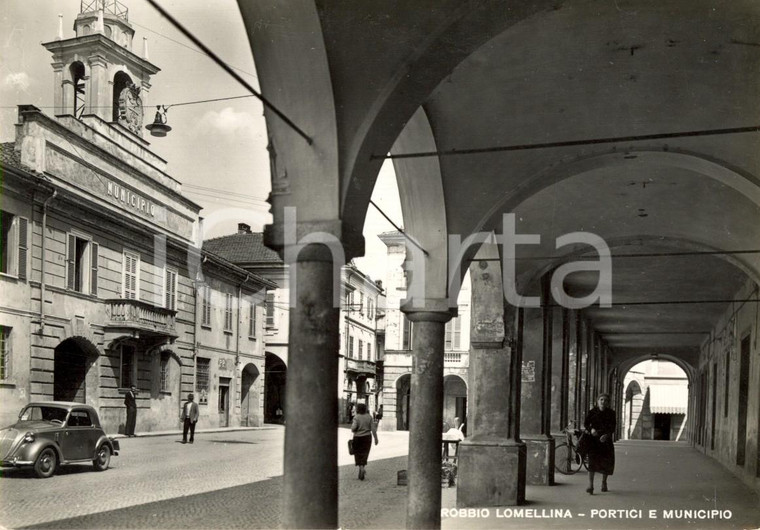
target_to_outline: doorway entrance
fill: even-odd
[[[66,339],[55,348],[54,355],[53,400],[86,403],[86,378],[88,366],[88,353],[73,339]]]

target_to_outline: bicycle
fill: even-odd
[[[563,474],[567,475],[576,474],[584,465],[588,470],[587,458],[580,455],[577,451],[577,446],[573,438],[574,436],[578,437],[582,431],[575,429],[574,422],[570,422],[567,428],[562,431],[566,437],[565,441],[556,446],[555,451],[555,466],[556,470]]]

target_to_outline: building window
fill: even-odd
[[[10,337],[12,328],[3,326],[0,326],[0,380],[6,380],[10,378],[11,374],[11,337]]]
[[[224,331],[233,331],[233,295],[228,293],[225,296],[226,300],[225,304],[225,308]]]
[[[126,299],[139,299],[139,282],[140,260],[140,256],[132,253],[124,252],[124,265],[123,278],[124,292],[123,297]]]
[[[412,350],[412,330],[413,326],[412,322],[408,320],[404,314],[401,315],[402,323],[402,350]]]
[[[367,343],[367,359],[368,361],[372,361],[373,360],[371,355],[372,353],[372,343],[368,342]]]
[[[169,385],[170,356],[169,352],[162,352],[161,356],[160,367],[160,391],[166,392],[170,392]]]
[[[196,360],[196,392],[198,396],[198,404],[208,405],[209,380],[210,364],[210,359],[197,357]]]
[[[135,354],[136,350],[134,346],[125,344],[120,345],[120,379],[119,388],[128,388],[134,385],[136,386],[136,373]]]
[[[374,305],[373,300],[368,297],[367,300],[367,314],[369,319],[373,319],[374,315]]]
[[[266,297],[266,328],[275,328],[275,317],[274,298],[275,292],[267,292]]]
[[[364,294],[361,292],[359,292],[359,311],[360,315],[364,315]]]
[[[201,323],[203,326],[210,327],[211,325],[211,290],[209,285],[203,285],[202,290],[201,296],[202,300],[202,308]]]
[[[459,350],[461,347],[461,320],[459,317],[455,317],[445,324],[445,350]]]
[[[358,360],[363,360],[363,342],[362,340],[358,340]]]
[[[88,293],[96,295],[98,286],[97,278],[98,264],[98,245],[94,243],[89,239],[72,234],[68,234],[67,263],[67,288],[74,291],[82,293]]]
[[[348,359],[353,357],[353,353],[354,339],[353,337],[349,335],[348,344],[347,355]]]
[[[164,298],[165,308],[172,310],[176,310],[177,304],[177,270],[165,269],[165,280],[164,284],[165,288],[165,294]]]
[[[28,268],[28,239],[29,235],[28,222],[26,218],[16,216],[4,211],[0,211],[0,235],[1,239],[0,248],[0,273],[16,276],[21,279],[26,279]]]
[[[257,307],[255,303],[251,302],[250,306],[249,323],[249,337],[256,337],[256,309]]]

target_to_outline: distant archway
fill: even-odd
[[[680,441],[686,439],[689,402],[689,374],[680,365],[668,359],[663,359],[659,356],[638,363],[630,367],[624,378],[625,398],[622,419],[624,421],[626,437],[632,439]]]
[[[410,403],[411,375],[409,374],[405,374],[397,379],[396,384],[396,429],[400,431],[409,431],[409,407]]]
[[[261,418],[259,410],[259,392],[255,384],[260,374],[258,369],[254,364],[250,363],[243,368],[241,376],[241,409],[240,420],[242,425],[247,426],[258,426],[261,422]]]
[[[466,424],[467,398],[467,386],[464,380],[458,375],[446,375],[444,381],[443,421],[450,428],[459,428],[461,424]]]
[[[287,368],[283,360],[275,354],[269,353],[265,353],[265,373],[264,382],[265,386],[264,403],[264,422],[269,423],[283,423],[285,420],[285,395],[287,380]]]

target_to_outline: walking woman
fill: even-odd
[[[355,465],[359,467],[358,480],[364,480],[366,473],[365,469],[372,443],[373,438],[376,446],[379,440],[377,435],[376,424],[373,420],[371,415],[367,412],[367,407],[365,403],[358,403],[356,407],[356,414],[353,419],[351,429],[354,434],[353,438]]]
[[[602,493],[608,491],[607,478],[614,473],[615,457],[613,439],[616,428],[616,414],[610,407],[610,394],[603,393],[597,397],[596,406],[587,413],[584,424],[587,433],[591,434],[591,442],[588,446],[589,487],[585,490],[590,494],[594,494],[594,479],[596,473],[602,473],[601,489]]]

